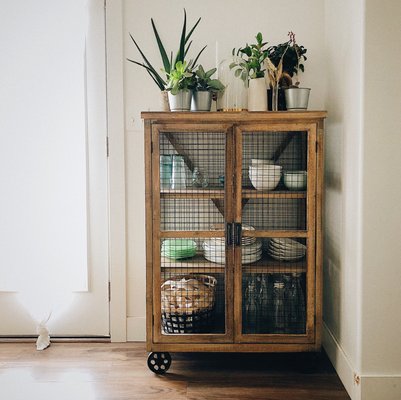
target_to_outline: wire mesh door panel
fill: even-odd
[[[226,196],[228,191],[232,192],[232,179],[224,179],[228,171],[232,170],[232,130],[223,125],[181,125],[153,127],[153,152],[152,173],[153,177],[154,241],[154,336],[160,342],[182,342],[201,343],[211,341],[224,342],[232,335],[232,312],[227,312],[227,299],[232,297],[232,275],[226,265],[233,265],[233,251],[231,247],[226,247],[225,221],[232,216],[232,196]]]
[[[297,130],[276,126],[271,131],[261,126],[238,128],[236,132],[236,161],[236,196],[237,200],[235,221],[241,225],[241,241],[235,251],[238,293],[237,306],[238,318],[241,322],[236,333],[239,341],[288,342],[301,343],[313,341],[314,286],[315,238],[314,215],[316,158],[315,154],[316,128],[312,126]]]

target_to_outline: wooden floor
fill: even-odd
[[[173,361],[170,369],[165,376],[158,376],[149,371],[146,363],[147,355],[143,343],[108,344],[104,343],[53,343],[51,347],[42,352],[36,351],[34,343],[0,343],[0,400],[112,400],[155,399],[160,400],[173,399],[177,400],[186,399],[220,400],[227,399],[312,400],[349,399],[348,395],[327,359],[324,355],[314,363],[315,368],[311,370],[307,369],[308,360],[301,354],[172,354]]]

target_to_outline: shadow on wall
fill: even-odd
[[[342,288],[342,272],[341,274],[342,264],[341,258],[342,250],[342,231],[341,210],[337,209],[341,203],[341,199],[343,195],[342,178],[339,172],[325,170],[325,204],[324,243],[324,252],[323,279],[324,283],[323,298],[323,315],[324,321],[334,336],[340,341],[341,329],[341,320],[340,316],[341,310]],[[335,208],[332,207],[333,203],[337,203]]]

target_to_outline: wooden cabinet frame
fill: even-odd
[[[147,292],[147,350],[152,351],[230,351],[243,352],[318,351],[321,345],[322,291],[322,237],[323,133],[323,123],[326,113],[320,112],[214,113],[169,113],[147,112],[142,113],[145,129],[146,220],[147,261],[146,266]],[[225,232],[195,231],[160,231],[160,195],[159,154],[158,139],[161,132],[166,135],[177,152],[181,153],[178,142],[174,143],[174,133],[213,132],[224,133],[226,138],[226,160],[225,167],[226,185],[224,191],[211,191],[207,195],[219,210],[219,201],[224,200],[224,217],[227,222],[241,222],[243,203],[255,197],[254,191],[242,189],[241,181],[242,159],[242,136],[254,132],[288,132],[273,157],[277,159],[297,132],[307,132],[307,151],[308,189],[305,194],[295,192],[291,198],[306,198],[307,222],[306,229],[298,231],[257,231],[252,234],[259,237],[300,237],[308,239],[307,254],[307,285],[308,289],[306,330],[305,334],[245,334],[241,333],[242,307],[241,281],[242,277],[241,248],[237,246],[233,252],[227,252],[225,275],[225,322],[226,330],[224,334],[162,334],[160,319],[160,286],[161,282],[160,247],[160,239],[172,237],[206,237],[217,236],[224,237]],[[196,199],[205,197],[205,193],[189,192],[182,195],[167,191],[163,196],[175,198],[183,197]],[[266,198],[287,198],[287,194],[279,192],[268,192],[261,195]],[[190,158],[184,154],[185,161],[189,169],[193,169]],[[250,235],[244,231],[243,236]]]

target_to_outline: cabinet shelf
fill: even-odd
[[[189,189],[182,189],[178,190],[168,189],[161,189],[160,193],[160,197],[166,199],[170,198],[175,199],[183,198],[184,199],[224,199],[225,189],[215,188],[195,189],[191,188]],[[282,199],[305,199],[307,195],[307,191],[290,191],[286,190],[268,191],[262,191],[251,188],[243,188],[242,193],[242,199],[259,199],[263,198]]]
[[[184,274],[191,273],[224,273],[226,268],[225,264],[219,264],[211,262],[205,259],[201,253],[199,253],[194,257],[180,261],[161,257],[161,270]],[[275,260],[265,254],[259,261],[241,266],[244,273],[289,273],[306,272],[305,259],[294,262],[282,262]]]

